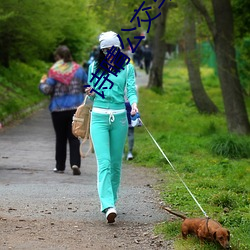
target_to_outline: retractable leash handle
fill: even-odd
[[[138,118],[143,126],[144,126],[146,130],[150,136],[153,141],[156,145],[164,157],[172,168],[176,173],[179,178],[189,193],[200,209],[203,213],[206,218],[210,218],[209,217],[203,209],[197,200],[192,193],[188,187],[182,179],[173,165],[163,151],[152,135],[149,131],[145,125],[142,121],[141,118]]]
[[[130,118],[131,116],[131,126],[134,127],[138,127],[142,126],[142,124],[140,118],[140,114],[138,111],[136,114],[132,116],[131,114]]]

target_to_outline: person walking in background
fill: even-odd
[[[131,116],[131,109],[132,109],[130,104],[128,100],[125,95],[125,104],[127,113],[128,127],[127,139],[128,141],[128,150],[126,160],[131,160],[135,157],[133,155],[134,141],[134,131],[135,127],[133,125],[132,127]],[[138,91],[137,93],[137,99],[138,97]],[[136,86],[136,91],[137,89],[137,84]],[[141,126],[141,124],[137,126]]]
[[[142,61],[143,57],[143,53],[144,49],[142,45],[139,45],[135,52],[134,51],[133,58],[134,62],[136,66],[137,66],[141,69],[143,69],[143,63]]]
[[[134,139],[134,127],[132,127],[131,122],[131,106],[129,102],[130,101],[126,101],[125,103],[126,107],[128,123],[128,131],[127,135],[128,143],[128,151],[126,159],[128,160],[132,160],[133,159],[133,155]]]
[[[152,52],[148,45],[145,45],[144,51],[143,53],[144,61],[145,71],[147,75],[149,72],[150,67],[152,59],[153,59]]]
[[[115,207],[118,197],[118,190],[120,185],[122,161],[123,151],[126,139],[128,128],[128,124],[124,100],[125,90],[126,88],[127,97],[131,106],[131,115],[135,115],[138,111],[137,104],[137,96],[136,92],[134,66],[130,62],[127,66],[124,62],[124,70],[119,68],[115,65],[114,60],[120,51],[120,41],[115,32],[110,31],[102,33],[99,37],[100,47],[99,58],[89,67],[88,80],[89,87],[86,88],[86,92],[93,101],[93,107],[91,115],[91,120],[90,131],[96,157],[98,170],[97,177],[97,185],[101,206],[101,210],[106,216],[108,223],[114,223],[117,215],[116,207]],[[101,84],[109,77],[108,81],[104,85],[105,87],[101,89],[106,97],[104,98],[95,92],[94,86],[97,81],[92,79],[94,74]],[[116,53],[108,56],[111,49],[115,49]],[[113,87],[109,89],[111,81],[113,83]],[[109,73],[103,69],[109,69]]]
[[[82,65],[83,69],[87,72],[88,72],[89,65],[94,61],[96,60],[99,54],[99,46],[93,46],[93,47],[89,55],[89,56],[88,60],[83,60]]]
[[[99,53],[99,46],[95,46],[91,49],[93,50],[90,52],[89,58],[87,63],[88,63],[89,66],[93,61],[97,60]]]
[[[72,133],[72,118],[78,106],[81,105],[84,99],[84,85],[87,81],[87,74],[80,65],[73,61],[70,51],[67,46],[59,46],[56,50],[54,55],[56,61],[49,71],[47,76],[43,77],[39,85],[39,89],[43,94],[51,96],[49,107],[51,113],[52,121],[56,137],[56,150],[55,155],[56,165],[53,171],[56,173],[64,173],[66,167],[67,141],[69,141],[70,161],[70,165],[73,171],[73,175],[80,175],[81,173],[80,169],[81,161],[79,150],[80,142]]]
[[[131,106],[128,100],[126,94],[126,90],[125,92],[125,104],[127,113],[128,127],[127,139],[128,141],[128,150],[126,159],[128,160],[132,160],[133,158],[134,139],[134,128],[131,124]],[[134,63],[132,58],[130,58],[130,63],[134,66]],[[124,52],[126,53],[125,54],[129,56],[128,50]],[[135,74],[135,78],[136,76],[136,69],[134,68]],[[136,91],[137,89],[137,84],[136,86]],[[138,96],[138,91],[137,93],[137,98]],[[125,154],[125,149],[124,151],[124,156]]]

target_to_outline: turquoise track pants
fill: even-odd
[[[97,163],[97,187],[100,200],[101,204],[101,211],[104,212],[106,208],[115,207],[116,202],[118,197],[118,191],[120,184],[121,175],[122,159],[123,152],[127,134],[128,128],[128,124],[126,112],[122,113],[114,114],[112,120],[109,114],[103,114],[92,112],[91,117],[91,121],[90,132],[94,147]]]

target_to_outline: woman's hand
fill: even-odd
[[[41,79],[40,82],[41,84],[45,83],[46,79],[47,81],[47,76],[48,75],[44,74]]]
[[[92,87],[88,87],[85,89],[85,93],[89,96],[95,96],[95,92],[93,90],[91,93]]]
[[[137,103],[133,103],[131,106],[131,115],[133,116],[134,115],[138,112]]]

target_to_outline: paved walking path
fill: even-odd
[[[136,69],[136,82],[139,88],[140,87],[146,87],[148,83],[148,80],[149,76],[144,73],[144,71],[137,68]]]
[[[117,205],[118,213],[116,228],[111,228],[107,226],[104,216],[100,211],[96,185],[96,162],[94,153],[82,160],[82,176],[73,176],[68,162],[65,174],[57,174],[52,171],[55,165],[54,156],[55,138],[49,111],[46,107],[11,127],[0,130],[0,232],[0,249],[28,249],[31,244],[33,249],[115,249],[119,248],[124,249],[138,249],[138,243],[131,235],[141,232],[139,236],[142,249],[154,249],[155,245],[151,245],[153,236],[150,238],[148,233],[144,235],[145,232],[151,232],[155,223],[165,221],[168,215],[159,208],[159,201],[157,193],[152,187],[158,182],[159,177],[155,170],[124,165],[122,182],[119,201]],[[81,223],[85,230],[76,231],[82,235],[73,241],[72,237],[66,238],[67,232],[62,232],[62,246],[57,242],[56,248],[51,226],[60,224],[69,226],[73,223]],[[113,233],[124,233],[121,243],[119,236],[112,236],[112,244],[103,237],[109,237],[104,233],[95,240],[91,237],[99,231],[109,233],[111,229]],[[147,76],[138,74],[138,84],[142,85]],[[26,228],[17,225],[26,221]],[[43,236],[39,236],[36,232],[40,232]],[[162,242],[157,248],[164,245]],[[32,233],[27,231],[34,229]],[[143,246],[142,240],[146,241]],[[47,221],[51,224],[45,225]]]

